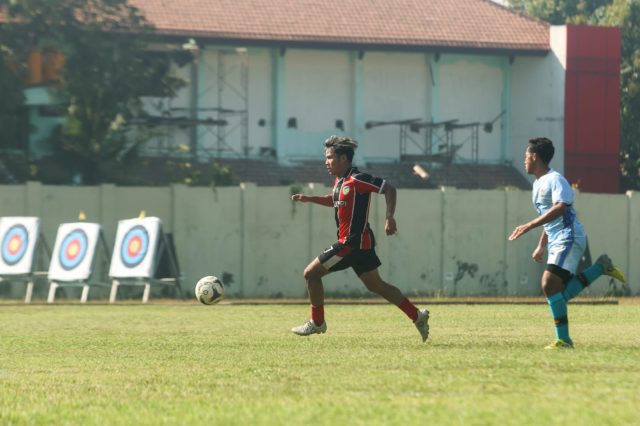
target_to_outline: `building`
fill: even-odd
[[[193,157],[203,162],[215,157],[232,164],[245,164],[245,179],[247,161],[258,162],[250,170],[294,170],[298,164],[322,159],[322,141],[331,134],[347,134],[362,142],[355,161],[397,177],[409,187],[437,183],[486,188],[505,183],[525,187],[521,166],[527,139],[545,135],[555,142],[558,151],[552,165],[585,191],[618,192],[620,32],[616,29],[579,26],[551,27],[488,0],[372,1],[248,0],[218,1],[196,0],[133,0],[156,27],[159,38],[153,49],[190,52],[192,60],[175,67],[175,72],[190,83],[175,99],[149,100],[148,109],[166,129],[166,134],[147,143],[144,152],[150,156],[170,155],[179,146],[189,146]],[[412,174],[416,164],[432,176],[430,181],[421,180]],[[502,182],[485,178],[504,175]]]

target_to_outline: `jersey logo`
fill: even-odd
[[[346,201],[342,200],[338,201],[335,201],[334,203],[334,207],[341,207],[346,205]]]
[[[343,186],[342,191],[344,195],[345,195],[349,194],[350,190],[350,187],[348,185],[344,185],[346,186]]]
[[[539,196],[542,196],[540,197],[544,196],[545,190],[544,186],[543,188],[542,186],[539,191]]]

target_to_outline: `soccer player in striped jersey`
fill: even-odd
[[[583,227],[578,219],[573,205],[574,197],[572,189],[566,179],[559,173],[549,167],[554,151],[553,142],[546,138],[530,139],[525,155],[525,169],[528,174],[534,175],[536,179],[533,184],[532,201],[539,216],[530,222],[516,227],[508,239],[514,240],[536,227],[543,226],[540,240],[532,255],[533,260],[542,263],[545,247],[548,251],[547,266],[541,281],[542,289],[547,299],[555,325],[556,339],[545,349],[573,348],[573,342],[569,335],[567,308],[567,302],[575,297],[585,288],[603,274],[613,277],[625,284],[626,279],[623,273],[613,265],[611,259],[605,254],[601,255],[591,267],[576,275],[576,270],[587,244],[587,238]]]
[[[327,326],[324,316],[324,293],[322,277],[332,272],[352,268],[367,288],[401,309],[412,321],[420,333],[423,342],[427,340],[429,333],[428,319],[430,313],[426,310],[420,310],[396,287],[384,281],[379,275],[378,268],[381,263],[375,252],[375,239],[368,220],[371,193],[379,193],[384,195],[386,204],[385,234],[390,235],[396,234],[397,228],[394,216],[396,204],[396,189],[389,183],[383,179],[361,172],[353,166],[352,161],[357,142],[347,137],[340,137],[333,135],[325,141],[325,164],[329,173],[336,177],[332,193],[322,196],[292,195],[291,200],[299,202],[310,202],[329,207],[334,207],[338,241],[330,246],[307,266],[304,273],[311,305],[311,318],[304,324],[292,329],[293,333],[303,336],[326,332]]]

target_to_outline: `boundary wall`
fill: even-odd
[[[142,209],[149,216],[161,217],[164,231],[173,234],[185,289],[191,290],[201,276],[216,274],[226,282],[228,297],[306,297],[306,287],[301,274],[308,262],[337,239],[333,209],[289,200],[293,187],[258,187],[252,184],[218,188],[192,188],[181,185],[166,187],[119,187],[112,185],[89,187],[47,186],[31,182],[24,185],[0,186],[0,216],[32,215],[41,217],[43,233],[51,246],[58,224],[77,220],[79,211],[85,211],[87,220],[101,223],[108,243],[112,249],[118,220],[136,217]],[[539,280],[544,267],[530,259],[540,234],[538,229],[511,243],[506,239],[514,227],[535,217],[530,192],[510,189],[492,190],[461,190],[447,187],[440,190],[399,189],[396,216],[399,232],[390,238],[384,235],[385,202],[383,196],[372,196],[370,222],[377,239],[377,252],[382,261],[381,275],[409,295],[438,296],[537,296],[541,294]],[[640,295],[640,264],[634,256],[640,252],[640,196],[632,192],[618,195],[577,193],[575,205],[588,234],[592,260],[606,251],[629,277],[631,294]],[[332,274],[324,279],[326,295],[338,297],[369,295],[352,270]],[[603,276],[584,293],[593,296],[606,296],[613,288],[609,280]],[[9,288],[3,283],[0,287],[2,297],[22,297],[25,287],[17,284]],[[303,186],[305,194],[329,194],[331,189],[314,183]],[[35,286],[34,297],[43,299],[46,285]],[[108,298],[97,290],[92,298]]]

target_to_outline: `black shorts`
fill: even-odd
[[[382,265],[376,254],[374,249],[365,250],[355,249],[340,243],[335,243],[326,249],[318,257],[319,261],[325,268],[331,272],[342,270],[352,267],[356,274],[359,276],[366,272],[372,271]]]
[[[559,277],[563,282],[565,285],[573,276],[573,274],[569,271],[558,266],[554,264],[547,264],[546,268],[545,269],[550,272]]]

